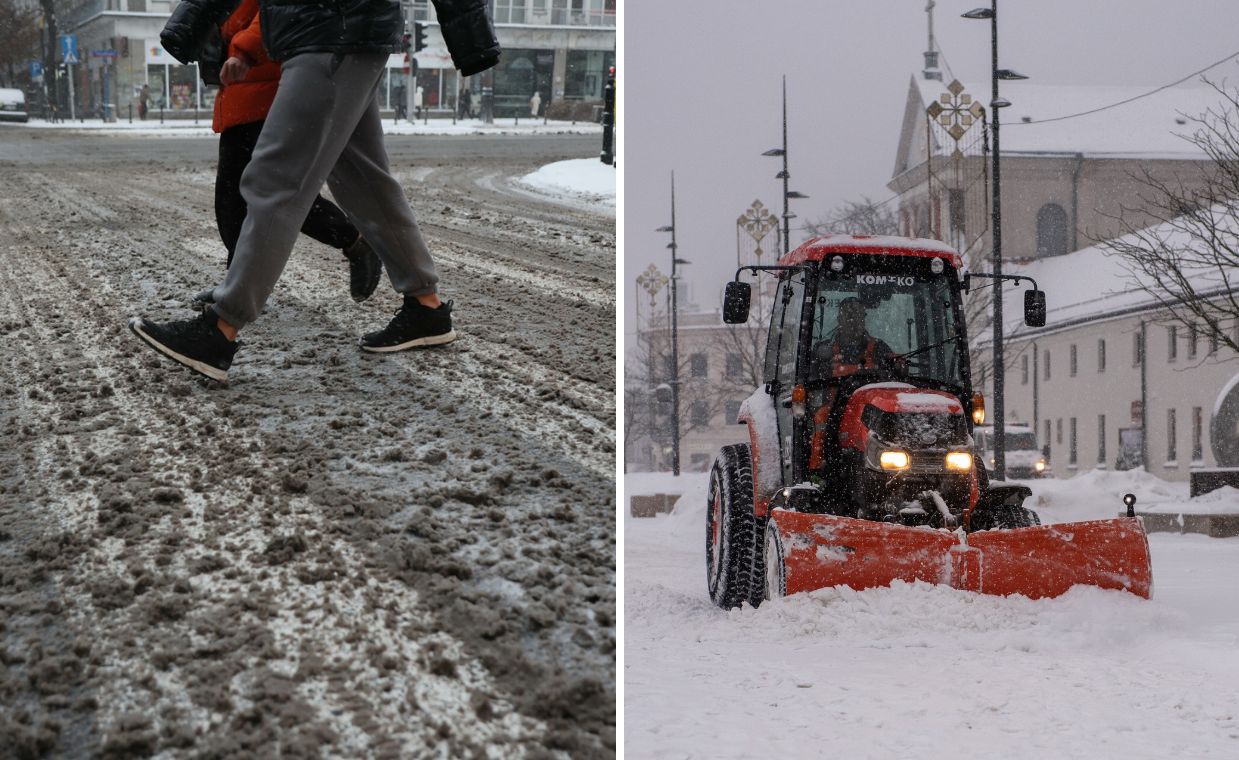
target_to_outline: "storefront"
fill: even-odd
[[[555,51],[547,49],[505,49],[499,63],[494,69],[494,113],[496,117],[530,116],[530,99],[537,91],[543,109],[551,103],[551,85],[554,69]]]

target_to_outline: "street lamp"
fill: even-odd
[[[671,377],[670,381],[672,400],[671,424],[672,428],[672,471],[677,477],[680,473],[680,443],[679,398],[680,382],[678,378],[678,306],[677,301],[678,281],[677,266],[692,263],[677,256],[674,179],[674,172],[671,173],[671,224],[657,228],[657,232],[671,232],[671,241],[666,247],[671,250],[670,292],[671,306]]]
[[[999,97],[998,80],[1022,80],[1028,78],[1010,69],[1000,69],[998,65],[998,37],[997,0],[991,0],[990,8],[978,8],[962,14],[963,18],[991,21],[991,99],[993,148],[992,167],[992,249],[994,280],[993,360],[994,442],[994,479],[1005,480],[1005,412],[1004,394],[1005,376],[1003,358],[1003,320],[1000,169],[999,124],[999,109],[1010,106],[1011,102]]]
[[[789,211],[788,203],[789,199],[804,199],[809,197],[797,191],[788,190],[788,185],[790,177],[788,166],[787,113],[786,104],[786,79],[784,75],[783,80],[782,114],[783,118],[782,139],[782,147],[769,149],[761,154],[765,156],[776,157],[782,156],[783,168],[775,177],[783,180],[783,252],[785,256],[789,252],[790,219],[797,216]]]

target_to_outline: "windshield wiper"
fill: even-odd
[[[896,358],[905,359],[912,357],[924,352],[944,345],[956,339],[954,336],[952,336],[935,343],[924,346],[908,353],[895,355]]]

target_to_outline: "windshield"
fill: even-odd
[[[872,368],[912,379],[921,379],[963,387],[953,294],[954,273],[950,268],[938,276],[931,273],[926,261],[902,262],[879,261],[862,257],[849,257],[848,268],[838,274],[823,266],[814,308],[813,349],[815,379],[828,379]]]
[[[1036,435],[1030,432],[1021,432],[1019,433],[1007,433],[1004,435],[1005,445],[1005,450],[1009,451],[1026,450],[1034,450],[1037,448]]]

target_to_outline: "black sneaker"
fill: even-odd
[[[344,255],[349,260],[350,280],[350,290],[353,301],[362,302],[368,299],[374,292],[381,278],[382,266],[380,259],[363,237],[359,237],[354,243],[344,250]]]
[[[200,312],[206,310],[215,303],[213,288],[209,288],[193,295],[191,301],[191,308]]]
[[[451,321],[452,301],[445,302],[435,309],[421,305],[415,297],[406,295],[401,309],[384,329],[364,335],[359,342],[362,350],[373,352],[394,352],[416,347],[423,347],[447,344],[457,339]]]
[[[156,323],[140,318],[132,318],[129,322],[130,329],[146,343],[159,352],[205,376],[218,381],[225,381],[239,342],[230,341],[217,327],[217,316],[213,310],[208,309],[194,319],[162,323]]]

